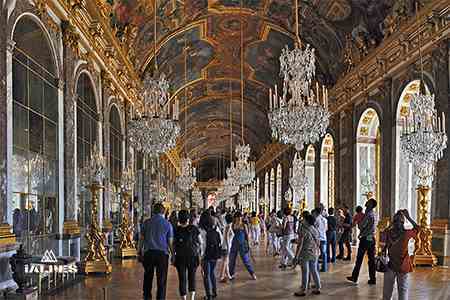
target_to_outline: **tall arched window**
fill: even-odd
[[[270,202],[269,185],[269,173],[267,172],[265,173],[264,186],[264,197],[265,209],[271,211]]]
[[[333,138],[330,134],[326,134],[323,140],[321,150],[321,157],[320,162],[321,166],[320,187],[320,199],[321,203],[328,207],[334,207],[335,203],[334,202],[334,142]]]
[[[58,155],[59,151],[58,128],[58,78],[53,53],[46,35],[38,24],[30,18],[24,16],[17,24],[13,38],[16,44],[13,54],[12,70],[13,84],[13,145],[12,170],[13,228],[17,238],[26,238],[25,244],[29,254],[40,254],[42,249],[44,240],[33,236],[42,236],[58,232]]]
[[[121,178],[123,167],[123,138],[122,133],[120,116],[117,107],[113,105],[110,111],[110,169],[111,197],[110,201],[111,206],[112,220],[111,220],[113,224],[118,224],[119,220],[118,221],[120,209],[119,204],[120,206],[120,192]],[[109,215],[105,218],[109,219]]]
[[[276,202],[275,195],[276,197],[275,184],[275,170],[272,168],[270,172],[270,210],[274,209],[278,209],[276,206]]]
[[[396,116],[396,170],[395,174],[397,175],[395,180],[395,210],[402,209],[408,209],[413,219],[417,217],[417,203],[416,186],[417,188],[416,179],[414,172],[413,165],[409,163],[404,154],[400,149],[400,138],[402,127],[404,126],[403,122],[403,118],[411,114],[410,106],[410,102],[412,98],[412,95],[419,92],[419,80],[416,80],[409,83],[405,88],[402,93],[398,104]],[[428,88],[425,86],[427,94],[429,92]]]
[[[277,210],[281,209],[282,205],[282,168],[281,164],[278,164],[277,168],[276,179],[276,208]]]
[[[315,205],[315,164],[316,154],[315,149],[313,145],[309,145],[307,148],[305,160],[305,173],[308,181],[308,185],[306,188],[306,209],[310,211],[310,210],[314,209]]]
[[[94,145],[98,146],[98,124],[99,118],[93,86],[90,77],[85,73],[81,73],[78,79],[76,87],[76,92],[78,97],[76,102],[77,108],[77,160],[78,174],[81,174],[81,171],[85,163],[90,159],[90,155]],[[79,189],[78,187],[80,206],[78,220],[79,224],[83,226],[90,223],[90,197],[88,192],[81,188],[79,180]],[[81,179],[79,175],[77,179]]]
[[[373,197],[379,201],[380,195],[380,144],[380,136],[379,119],[378,115],[374,109],[368,108],[362,115],[359,121],[357,130],[356,167],[356,205],[361,205],[363,208],[366,201],[369,197]]]

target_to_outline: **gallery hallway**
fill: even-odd
[[[246,272],[242,268],[242,262],[239,266],[236,280],[232,283],[218,284],[218,300],[225,300],[263,299],[267,300],[278,299],[298,299],[292,295],[298,289],[300,282],[300,269],[283,271],[278,270],[278,261],[255,252],[257,281],[252,281]],[[113,266],[113,271],[110,277],[97,277],[93,276],[87,277],[80,283],[57,294],[46,298],[46,300],[78,300],[105,299],[103,294],[106,289],[106,299],[123,300],[142,299],[141,291],[143,268],[135,259],[122,262],[116,260]],[[381,299],[382,291],[382,275],[378,274],[378,283],[375,287],[367,285],[367,270],[364,264],[363,271],[358,287],[346,282],[345,277],[351,273],[352,264],[339,261],[327,274],[321,273],[321,279],[323,284],[322,295],[306,297],[317,299],[338,299],[342,300],[363,299]],[[427,300],[445,300],[450,299],[450,269],[437,268],[433,271],[429,269],[419,269],[412,274],[410,292],[410,299]],[[178,282],[175,269],[171,267],[169,272],[168,285],[168,299],[178,299]],[[200,271],[197,271],[197,299],[202,299],[204,295]],[[397,299],[395,294],[393,299]]]

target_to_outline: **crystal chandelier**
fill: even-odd
[[[361,180],[361,184],[363,188],[362,190],[363,194],[364,195],[368,195],[369,193],[373,193],[375,188],[376,182],[375,176],[372,174],[370,169],[368,168],[366,168],[365,173],[362,177]]]
[[[87,186],[93,183],[100,184],[103,180],[105,176],[106,172],[106,161],[104,157],[99,149],[95,143],[90,155],[90,159],[86,161],[81,171],[80,178],[83,186]]]
[[[419,186],[431,186],[434,178],[435,170],[435,163],[442,157],[443,153],[447,146],[447,135],[445,129],[445,114],[442,112],[442,117],[438,117],[437,111],[435,105],[434,95],[427,95],[424,90],[423,81],[420,81],[419,93],[413,95],[410,105],[410,111],[409,115],[403,118],[403,124],[400,141],[401,141],[401,149],[406,156],[408,161],[413,164],[415,173]]]
[[[191,190],[196,182],[196,171],[195,167],[192,166],[192,162],[190,158],[186,157],[181,159],[181,174],[176,180],[178,187],[185,192]]]
[[[133,167],[131,161],[128,164],[127,168],[123,171],[121,178],[121,189],[124,191],[131,191],[133,188],[135,181],[134,173],[133,171]]]
[[[275,94],[270,88],[269,95],[269,106],[270,112],[268,116],[272,131],[272,136],[284,143],[293,144],[298,151],[302,150],[305,144],[315,143],[325,135],[329,122],[330,113],[328,111],[328,91],[324,86],[320,92],[317,81],[315,91],[312,90],[312,83],[316,70],[314,49],[307,45],[303,50],[299,34],[298,9],[298,0],[295,6],[297,43],[293,50],[289,50],[287,46],[282,51],[280,58],[280,74],[283,78],[283,94],[279,96],[277,85],[275,85]],[[290,94],[290,100],[286,99]]]
[[[144,87],[142,93],[143,107],[142,112],[130,121],[128,127],[128,138],[131,146],[137,151],[154,156],[158,156],[175,147],[177,138],[180,132],[180,128],[178,123],[179,109],[179,102],[177,98],[171,110],[171,108],[168,102],[168,82],[162,73],[159,79],[148,77],[144,81]]]
[[[196,185],[193,189],[192,194],[192,203],[194,207],[201,207],[203,204],[203,196],[201,191]]]
[[[237,159],[236,163],[232,167],[230,172],[233,179],[236,185],[241,186],[246,186],[252,183],[255,176],[255,162],[249,161],[251,149],[249,144],[245,144],[244,139],[244,61],[243,63],[244,55],[243,51],[244,49],[243,40],[244,38],[243,33],[242,2],[241,0],[240,15],[240,22],[241,36],[240,34],[241,46],[240,48],[241,52],[240,72],[241,104],[241,133],[242,143],[236,147],[235,152]],[[230,83],[230,99],[232,96],[231,81]]]
[[[138,112],[136,117],[129,122],[128,129],[128,138],[131,146],[136,150],[149,155],[156,157],[175,147],[176,140],[180,132],[180,128],[178,123],[179,109],[179,103],[177,99],[171,108],[169,100],[169,83],[162,72],[159,77],[156,76],[158,69],[156,51],[157,40],[156,21],[156,12],[155,10],[154,21],[154,47],[153,51],[154,65],[154,77],[148,76],[143,80],[142,101],[142,112]]]
[[[187,151],[188,144],[186,140],[185,148],[185,156],[181,160],[181,175],[177,179],[177,183],[181,190],[188,191],[192,189],[196,181],[196,169],[192,165],[192,160],[187,156],[188,150]],[[184,101],[185,105],[184,110],[184,133],[185,139],[187,139],[187,123],[188,97],[187,88],[185,88]],[[185,45],[184,46],[184,75],[185,85],[187,85],[187,63],[188,49],[186,44],[187,40],[185,37],[184,41]]]
[[[290,173],[289,183],[292,188],[299,199],[302,200],[305,198],[305,190],[306,188],[309,184],[308,178],[306,177],[305,168],[305,162],[300,156],[297,152],[296,154],[293,161],[293,165],[290,171],[291,175]]]

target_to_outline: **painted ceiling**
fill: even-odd
[[[230,146],[230,123],[233,125],[233,139],[235,144],[242,139],[241,125],[244,127],[244,140],[252,145],[254,158],[258,157],[264,144],[270,143],[270,133],[267,116],[268,104],[268,89],[276,83],[280,83],[278,58],[285,44],[292,48],[295,16],[292,10],[294,2],[290,0],[243,0],[243,11],[240,10],[240,0],[158,0],[157,5],[157,36],[156,59],[159,72],[163,72],[169,77],[172,96],[177,96],[183,104],[188,94],[187,108],[183,105],[180,123],[184,132],[185,112],[187,116],[187,132],[180,141],[179,149],[188,153],[191,158],[197,161],[210,161],[223,156],[228,157]],[[343,58],[347,38],[363,30],[374,44],[382,40],[382,30],[380,25],[396,1],[392,0],[300,0],[300,14],[301,18],[300,35],[303,42],[311,44],[316,50],[318,63],[317,79],[325,85],[332,86],[345,69]],[[154,73],[154,43],[153,0],[107,0],[113,7],[111,22],[119,37],[128,39],[128,54],[141,77]],[[243,17],[244,51],[244,123],[241,124],[240,75],[240,22],[241,12]],[[185,79],[185,45],[187,50],[187,75]],[[230,98],[232,102],[232,122],[230,122]]]

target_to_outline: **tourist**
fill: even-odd
[[[351,259],[352,250],[351,246],[352,234],[352,218],[350,214],[348,206],[344,206],[343,211],[344,215],[344,219],[342,225],[343,231],[340,239],[339,240],[339,253],[337,257],[337,259],[342,259],[345,261],[350,261]],[[347,256],[345,256],[344,249],[344,243],[347,249]]]
[[[322,267],[320,268],[320,272],[325,272],[328,270],[327,247],[327,234],[328,224],[327,220],[324,216],[323,211],[323,206],[320,206],[313,210],[312,215],[315,217],[316,221],[315,225],[318,230],[319,234],[320,246],[320,256],[322,263]]]
[[[363,220],[364,216],[363,207],[361,206],[357,206],[355,209],[355,215],[353,217],[352,224],[354,227],[356,226]]]
[[[195,293],[196,289],[195,282],[196,271],[199,265],[199,258],[201,249],[200,236],[199,238],[200,232],[196,226],[188,224],[189,218],[189,212],[186,210],[181,210],[178,215],[179,225],[175,231],[174,240],[174,250],[175,254],[174,265],[176,267],[179,279],[179,292],[182,299],[187,300],[187,284],[189,287],[190,299],[193,300],[195,297]]]
[[[171,224],[173,229],[176,230],[176,229],[178,225],[178,219],[177,212],[174,210],[173,210],[170,215],[168,219]]]
[[[236,212],[233,219],[232,229],[234,234],[232,241],[230,252],[229,261],[229,268],[232,281],[235,277],[235,270],[237,255],[239,254],[244,264],[252,279],[256,281],[256,276],[252,265],[250,260],[251,256],[248,238],[248,230],[247,226],[243,223],[242,216],[241,212]]]
[[[369,278],[368,285],[376,285],[375,258],[375,215],[374,210],[377,205],[377,201],[371,197],[366,203],[366,208],[365,215],[362,221],[358,224],[360,231],[359,238],[360,242],[359,243],[357,256],[354,268],[351,276],[347,277],[348,280],[354,283],[357,283],[363,259],[367,251],[368,260],[369,274]]]
[[[281,250],[281,256],[280,269],[284,269],[291,264],[294,257],[294,252],[292,248],[292,241],[295,237],[294,224],[294,219],[291,213],[291,208],[284,208],[284,216],[282,225]]]
[[[252,241],[253,241],[254,245],[259,245],[260,235],[261,230],[260,227],[260,220],[256,213],[257,212],[252,212],[252,215],[250,219],[250,225]]]
[[[326,233],[327,237],[327,254],[328,262],[335,263],[336,261],[336,241],[337,223],[337,219],[335,215],[334,214],[334,208],[329,208],[328,211],[328,215],[327,220],[328,228]],[[330,254],[330,249],[331,251],[331,257]]]
[[[300,297],[306,296],[306,294],[309,284],[310,275],[312,275],[315,286],[312,292],[314,294],[320,294],[320,290],[321,286],[319,273],[318,270],[318,258],[320,254],[320,245],[319,232],[315,226],[316,220],[311,214],[306,214],[302,223],[299,229],[298,244],[295,259],[296,263],[300,264],[302,271],[302,282],[301,289],[293,295]]]
[[[190,210],[190,215],[189,224],[191,225],[198,226],[199,224],[199,217],[195,208]]]
[[[164,214],[165,209],[163,205],[159,203],[154,206],[152,218],[148,219],[144,222],[143,227],[138,245],[138,250],[139,260],[143,262],[144,270],[143,292],[144,300],[148,300],[152,298],[151,294],[152,288],[152,284],[155,270],[156,268],[157,284],[157,295],[156,299],[166,299],[166,293],[167,275],[169,259],[169,253],[173,253],[173,229],[171,224],[165,219]]]
[[[339,246],[339,255],[335,258],[338,259],[343,257],[340,257],[340,256],[343,251],[343,243],[341,243],[341,239],[344,231],[344,229],[343,225],[345,217],[344,214],[343,209],[339,209],[337,210],[336,219],[337,223],[336,228],[336,241]],[[342,246],[342,250],[341,248]]]
[[[267,230],[266,223],[265,218],[266,220],[264,213],[261,212],[259,215],[260,225],[260,231],[261,233],[260,238],[268,236],[267,235]]]
[[[273,210],[270,215],[269,217],[268,226],[268,236],[267,245],[268,243],[266,254],[275,256],[279,255],[280,249],[279,236],[281,235],[281,231],[282,219],[278,217],[278,216],[275,210]]]
[[[386,245],[383,251],[388,253],[389,261],[387,270],[384,274],[383,296],[383,300],[391,300],[395,281],[397,282],[398,296],[399,300],[408,300],[409,273],[413,271],[413,269],[408,250],[409,240],[416,237],[420,229],[410,216],[408,210],[404,210],[400,210],[394,215],[392,225],[387,231],[386,237],[387,235]],[[413,229],[406,230],[404,227],[405,219],[407,219],[412,224]]]
[[[220,281],[225,283],[228,279],[232,278],[231,277],[229,269],[229,256],[231,248],[231,246],[234,234],[232,228],[233,216],[229,213],[227,213],[225,217],[225,224],[226,224],[224,228],[222,248],[222,265],[220,275]]]
[[[202,270],[205,292],[206,293],[205,300],[210,300],[217,297],[217,289],[215,273],[215,269],[217,261],[221,256],[221,244],[222,238],[220,233],[214,225],[214,221],[210,211],[207,210],[201,214],[199,225],[201,240],[201,246]]]

